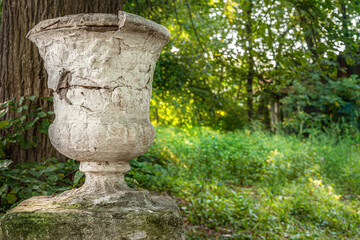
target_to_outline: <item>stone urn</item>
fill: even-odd
[[[56,149],[66,156],[81,162],[80,170],[86,173],[86,182],[81,191],[91,194],[111,192],[128,189],[122,176],[130,169],[128,161],[143,154],[152,144],[155,134],[155,130],[149,119],[149,107],[152,90],[153,73],[160,53],[165,44],[169,41],[170,35],[169,31],[161,25],[132,14],[120,12],[118,16],[109,14],[82,14],[43,21],[34,27],[28,34],[28,38],[36,44],[44,61],[48,76],[48,87],[54,91],[54,110],[56,117],[49,129],[49,138]]]
[[[1,226],[5,239],[184,239],[184,232],[182,219],[176,204],[168,197],[153,197],[145,191],[132,189],[125,184],[124,176],[130,169],[128,161],[141,155],[149,149],[155,137],[155,130],[149,119],[149,107],[152,90],[153,73],[162,48],[167,44],[170,38],[170,32],[163,26],[133,14],[120,11],[118,15],[110,14],[85,14],[73,15],[42,21],[29,32],[28,37],[38,48],[48,74],[48,87],[53,90],[55,119],[49,129],[49,138],[56,149],[67,157],[80,161],[80,171],[85,172],[86,178],[84,185],[80,188],[65,192],[55,197],[34,197],[25,201],[6,215],[1,221]]]

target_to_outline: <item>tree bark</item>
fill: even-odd
[[[122,1],[116,0],[3,0],[3,11],[0,34],[0,101],[3,102],[14,97],[18,99],[22,96],[29,96],[36,95],[46,97],[52,95],[46,85],[47,77],[43,64],[36,47],[31,41],[26,38],[26,34],[38,23],[43,20],[71,14],[86,13],[112,13],[117,14],[118,10],[122,9]],[[28,141],[39,137],[38,147],[26,150],[22,150],[18,144],[11,144],[6,150],[8,157],[15,162],[32,161],[39,161],[53,156],[61,159],[65,159],[51,145],[47,136],[35,130],[24,133],[24,138]],[[33,105],[42,107],[47,111],[52,110],[52,105],[44,100],[37,100]]]

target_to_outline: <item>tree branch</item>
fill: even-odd
[[[182,33],[182,29],[178,16],[176,4],[176,0],[173,0],[174,8],[175,16],[178,24],[180,28],[180,30],[178,34],[178,36]]]
[[[201,41],[198,34],[196,29],[194,25],[193,18],[192,20],[192,15],[189,3],[187,1],[186,5],[188,10],[189,15],[193,30],[194,30],[197,40],[204,53],[206,53],[206,50]]]

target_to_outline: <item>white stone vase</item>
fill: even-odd
[[[70,193],[89,195],[108,194],[120,191],[130,191],[124,180],[124,174],[130,170],[128,161],[143,154],[152,144],[155,134],[155,130],[149,119],[149,107],[152,90],[153,73],[162,48],[167,44],[170,38],[170,32],[163,26],[135,15],[120,11],[118,16],[111,14],[83,14],[68,16],[42,21],[29,32],[28,38],[36,44],[45,63],[45,67],[48,74],[48,87],[53,90],[55,119],[49,129],[49,136],[52,143],[57,150],[68,157],[80,161],[80,170],[86,174],[86,180],[84,186]]]
[[[54,92],[54,108],[56,117],[49,130],[49,136],[54,146],[65,155],[80,161],[80,170],[86,173],[85,184],[80,188],[65,192],[57,196],[33,197],[24,201],[0,218],[0,239],[33,240],[57,239],[62,240],[100,240],[117,239],[142,240],[151,239],[185,240],[185,233],[183,219],[177,205],[171,198],[163,196],[154,196],[142,190],[132,190],[125,184],[124,175],[130,168],[127,161],[144,153],[150,146],[154,138],[154,129],[149,120],[149,106],[154,68],[161,50],[169,40],[169,33],[167,29],[151,21],[121,11],[118,16],[109,14],[80,14],[42,21],[32,29],[28,36],[38,47],[45,64],[49,80],[48,85]]]

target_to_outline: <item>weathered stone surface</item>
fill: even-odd
[[[153,75],[159,55],[164,45],[169,41],[170,35],[166,28],[151,21],[129,13],[120,12],[118,16],[110,14],[83,14],[63,17],[42,21],[30,31],[28,36],[38,47],[48,73],[48,87],[54,90],[54,105],[56,117],[49,130],[49,136],[55,148],[68,157],[81,161],[127,161],[144,153],[150,146],[154,138],[155,131],[149,120],[149,103],[151,96]]]
[[[86,184],[79,190],[83,193],[95,194],[98,190],[102,194],[111,193],[115,191],[128,189],[123,178],[124,174],[130,170],[128,161],[144,153],[152,144],[155,134],[155,130],[149,119],[149,107],[152,90],[153,75],[158,58],[163,47],[170,39],[170,32],[161,25],[133,14],[120,11],[118,16],[111,14],[81,14],[68,16],[42,21],[29,32],[28,38],[36,44],[45,63],[45,67],[48,73],[48,87],[54,90],[54,110],[56,117],[49,129],[49,137],[55,148],[65,155],[81,162],[80,170],[86,173]]]
[[[89,174],[96,172],[102,173],[113,172],[126,173],[129,169],[127,162],[132,159],[144,153],[152,144],[155,134],[155,130],[149,119],[149,107],[152,90],[153,75],[158,58],[163,47],[170,40],[170,33],[164,26],[138,16],[120,11],[118,16],[111,14],[83,14],[68,16],[42,21],[29,32],[28,38],[36,44],[45,63],[45,67],[48,73],[48,87],[54,90],[54,109],[56,117],[49,129],[49,137],[55,148],[65,155],[84,163],[81,168]],[[86,166],[92,163],[91,172]],[[105,167],[112,164],[111,170]]]
[[[182,218],[176,205],[170,198],[164,197],[153,197],[142,191],[128,191],[102,197],[34,197],[23,202],[17,207],[5,215],[0,222],[3,233],[3,240],[52,240],[56,239],[79,240],[126,239],[130,240],[151,239],[177,240],[184,239],[184,231]]]

